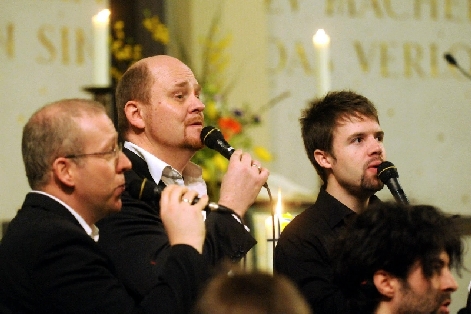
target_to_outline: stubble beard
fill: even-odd
[[[381,190],[384,186],[384,184],[377,176],[371,177],[367,177],[364,173],[361,179],[361,181],[360,186],[362,191],[368,191],[374,193]]]
[[[408,283],[405,283],[401,290],[404,298],[403,299],[397,313],[400,314],[440,314],[440,308],[443,302],[450,297],[445,294],[437,292],[433,293],[430,291],[426,294],[428,297],[421,296],[414,292],[410,287]]]
[[[204,147],[203,143],[202,143],[200,138],[192,138],[185,134],[185,140],[183,144],[183,148],[192,150],[196,152]]]

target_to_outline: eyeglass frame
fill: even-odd
[[[113,149],[114,150],[103,152],[86,153],[80,154],[72,154],[64,156],[64,158],[73,159],[77,158],[90,157],[99,157],[103,156],[110,155],[114,156],[116,158],[122,150],[123,149],[123,145],[120,141],[119,143],[117,143]]]

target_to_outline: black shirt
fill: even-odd
[[[286,227],[282,233],[275,249],[275,271],[287,276],[296,283],[306,298],[314,313],[319,314],[348,313],[347,302],[340,290],[333,282],[333,269],[330,254],[333,243],[346,226],[345,220],[356,213],[350,209],[328,193],[324,189],[320,189],[316,202],[294,218]],[[370,203],[380,201],[374,194],[370,199]]]

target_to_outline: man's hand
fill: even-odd
[[[208,203],[208,199],[207,195],[202,196],[197,204],[191,205],[193,199],[197,196],[197,192],[190,190],[186,187],[175,185],[168,185],[163,191],[161,195],[160,206],[160,214],[171,245],[182,244],[186,244],[192,246],[200,253],[202,253],[204,238],[205,240],[205,226],[203,218],[202,211]]]
[[[236,150],[231,156],[228,169],[222,180],[220,194],[220,198],[218,203],[232,209],[242,218],[251,205],[252,205],[260,191],[262,186],[266,183],[269,175],[268,169],[262,167],[259,161],[253,160],[250,154],[244,153],[240,150]]]

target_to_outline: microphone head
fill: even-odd
[[[392,163],[388,161],[384,161],[378,166],[377,171],[377,175],[381,181],[385,184],[392,178],[397,178],[399,177],[397,169]]]
[[[227,145],[228,146],[230,146],[225,140],[223,135],[220,130],[212,126],[207,126],[202,129],[200,136],[201,142],[208,147],[208,148],[217,150],[217,149],[221,144],[221,142]]]
[[[449,64],[455,66],[457,66],[457,62],[453,56],[449,53],[446,53],[444,56],[444,57]]]

